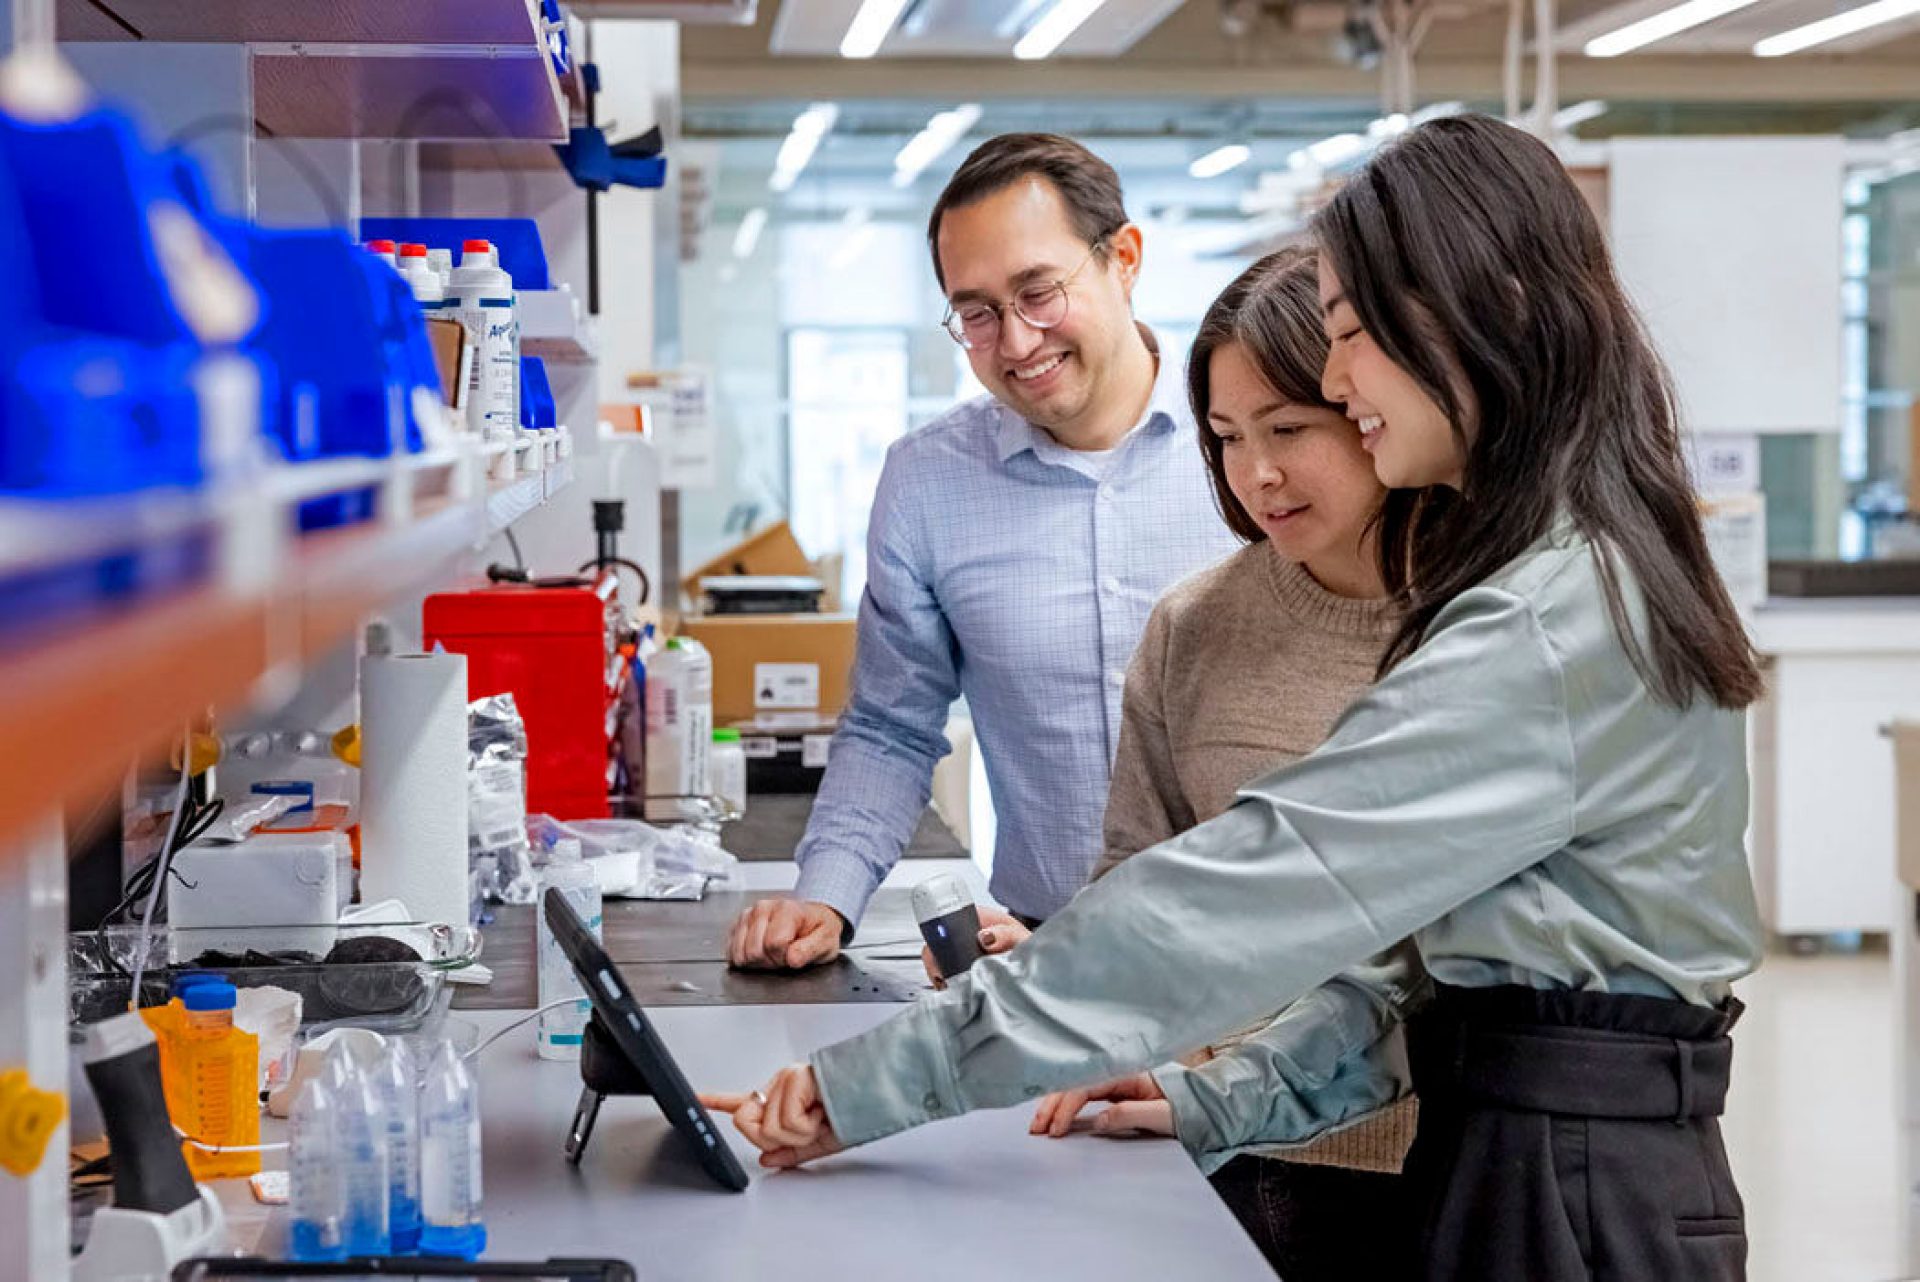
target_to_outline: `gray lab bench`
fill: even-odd
[[[1019,1107],[941,1122],[790,1172],[766,1172],[724,1118],[721,1130],[753,1178],[748,1191],[733,1195],[712,1185],[649,1098],[608,1098],[582,1166],[567,1165],[561,1146],[580,1092],[577,1064],[538,1060],[528,1024],[480,1054],[485,1205],[492,1259],[604,1254],[630,1261],[644,1282],[778,1278],[782,1282],[848,1282],[909,1277],[935,1282],[973,1282],[982,1276],[1043,1277],[1053,1282],[1272,1279],[1262,1258],[1179,1146],[1169,1140],[1037,1139],[1026,1134],[1030,1110]],[[856,938],[858,961],[797,976],[733,974],[712,993],[658,999],[662,976],[726,974],[718,961],[679,962],[675,957],[717,957],[733,912],[754,895],[791,888],[797,871],[791,863],[757,862],[740,869],[741,887],[701,902],[609,904],[607,941],[674,1056],[697,1089],[742,1091],[764,1083],[778,1068],[893,1016],[924,982],[914,946],[908,887],[935,871],[961,875],[984,897],[978,874],[965,859],[922,859],[899,864],[883,885]],[[491,927],[485,955],[497,975],[491,990],[462,988],[450,1019],[472,1023],[483,1038],[531,1009],[531,909]],[[265,1212],[237,1180],[217,1183],[239,1247],[278,1255],[285,1247],[284,1211]],[[879,996],[851,991],[884,966],[897,968],[897,991]]]
[[[753,1177],[750,1189],[735,1195],[712,1185],[649,1098],[608,1098],[581,1167],[566,1164],[561,1145],[580,1091],[577,1065],[537,1059],[529,1026],[482,1052],[483,1176],[490,1259],[609,1254],[631,1262],[644,1282],[721,1282],[774,1277],[783,1282],[843,1282],[910,1277],[928,1282],[974,1282],[985,1276],[1100,1282],[1268,1279],[1274,1275],[1176,1143],[1167,1140],[1037,1139],[1026,1135],[1027,1108],[970,1115],[905,1133],[796,1171],[767,1173],[728,1123],[722,1131]],[[859,1033],[895,1011],[873,1005],[680,1008],[656,1012],[657,1030],[697,1089],[747,1090],[816,1047]],[[267,1253],[284,1249],[284,1215],[262,1218],[240,1181],[221,1181],[223,1201]],[[479,1025],[483,1036],[512,1021],[512,1011],[457,1013]]]

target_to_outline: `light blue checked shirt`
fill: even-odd
[[[892,445],[879,481],[869,528],[868,583],[860,611],[853,682],[808,829],[798,849],[797,898],[829,904],[853,924],[904,848],[928,802],[933,767],[950,749],[943,730],[956,695],[966,695],[998,817],[991,892],[1009,911],[1039,919],[1055,914],[1083,885],[1098,856],[1126,670],[1152,608],[1166,588],[1238,547],[1217,511],[1175,360],[1163,359],[1145,418],[1107,459],[1075,453],[987,395],[962,404]]]

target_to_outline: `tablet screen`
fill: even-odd
[[[746,1189],[749,1179],[680,1070],[611,959],[561,894],[551,889],[543,895],[545,918],[592,1002],[594,1011],[620,1050],[643,1079],[675,1130],[694,1147],[704,1169],[721,1186],[736,1192]]]

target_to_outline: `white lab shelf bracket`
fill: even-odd
[[[65,1093],[68,1071],[66,969],[66,862],[62,827],[56,813],[22,832],[13,850],[0,850],[0,990],[0,1071],[24,1066],[34,1087]],[[68,1129],[64,1120],[51,1138],[39,1167],[24,1179],[0,1171],[0,1241],[16,1272],[6,1274],[39,1282],[63,1282],[69,1276]]]

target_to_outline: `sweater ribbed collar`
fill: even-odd
[[[1398,622],[1398,612],[1389,598],[1359,599],[1340,596],[1328,590],[1316,581],[1301,564],[1280,556],[1269,543],[1264,550],[1268,581],[1283,607],[1303,625],[1335,635],[1384,641],[1392,636]]]

